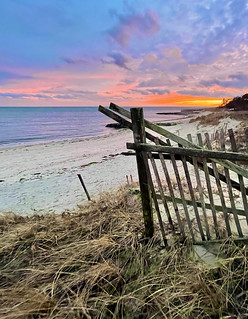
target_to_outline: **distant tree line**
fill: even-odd
[[[243,110],[248,110],[248,93],[247,93],[240,97],[241,96],[238,96],[233,98],[224,98],[222,103],[220,106],[220,107],[224,107],[228,109]]]

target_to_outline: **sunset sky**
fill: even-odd
[[[213,106],[220,104],[223,97],[232,97],[246,93],[248,89],[248,2],[241,0],[187,0],[135,0],[0,0],[0,106],[88,106],[107,105],[112,101],[122,106],[203,105]]]

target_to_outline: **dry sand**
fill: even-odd
[[[23,146],[0,149],[0,213],[11,211],[18,214],[23,215],[31,214],[35,212],[42,213],[53,212],[60,213],[68,209],[76,209],[78,205],[87,200],[76,174],[81,174],[89,192],[93,196],[104,190],[108,190],[126,182],[126,175],[132,175],[135,181],[137,178],[137,172],[135,158],[130,156],[126,157],[118,154],[126,150],[126,142],[132,142],[132,133],[127,130],[121,130],[109,136],[50,143],[27,146]],[[183,120],[174,126],[168,127],[168,130],[185,138],[189,132],[194,136],[199,132],[204,133],[206,132],[211,133],[223,127],[232,128],[236,128],[240,125],[240,121],[227,117],[220,120],[219,124],[214,126],[209,124],[205,125],[199,125],[199,121],[193,121],[189,119]],[[202,115],[210,115],[209,111],[203,111]],[[199,117],[198,113],[195,117]]]

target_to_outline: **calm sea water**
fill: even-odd
[[[116,131],[111,128],[106,128],[105,125],[113,121],[97,111],[97,107],[0,107],[0,147],[6,147],[18,145],[24,145],[54,141],[58,141],[79,138],[85,138],[110,134]],[[145,117],[150,120],[155,121],[173,120],[180,117],[177,115],[158,115],[157,112],[178,112],[183,108],[179,107],[144,107]]]

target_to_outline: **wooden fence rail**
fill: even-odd
[[[248,154],[245,154],[236,152],[216,151],[204,149],[187,148],[168,146],[154,145],[143,143],[127,143],[127,149],[132,149],[140,151],[164,153],[195,157],[214,159],[227,159],[233,161],[247,161],[248,164]],[[244,176],[248,178],[248,174],[246,170]]]
[[[248,170],[237,162],[248,163],[248,154],[239,152],[235,138],[232,130],[223,130],[215,137],[219,145],[219,150],[212,150],[209,134],[205,134],[204,141],[201,134],[197,135],[197,144],[192,142],[192,135],[187,135],[188,140],[178,136],[159,126],[144,119],[142,108],[133,108],[130,112],[111,102],[109,110],[99,105],[99,111],[133,131],[134,143],[127,143],[127,148],[135,151],[132,155],[136,155],[143,210],[146,237],[152,237],[154,232],[152,206],[153,201],[165,246],[169,237],[177,232],[184,236],[190,236],[193,242],[216,240],[230,236],[245,238],[248,234],[248,204],[247,200],[248,190]],[[229,139],[230,149],[226,150],[226,135]],[[164,226],[165,221],[169,226],[166,234]],[[124,155],[131,155],[130,152]],[[150,141],[149,145],[146,140]]]
[[[121,124],[125,127],[131,129],[132,131],[132,123],[115,113],[108,109],[100,105],[98,110],[102,113]],[[110,108],[129,118],[131,118],[130,112],[126,110],[121,108],[115,104],[111,103]],[[155,142],[155,141],[157,137],[148,132],[146,132],[146,138],[153,142]],[[232,187],[238,190],[240,190],[240,184],[235,181],[231,179]],[[220,171],[219,173],[219,177],[220,181],[226,182],[226,178]],[[209,173],[209,175],[214,176],[214,172],[212,168],[208,166],[207,169]],[[160,145],[168,145],[164,140],[158,139]],[[192,158],[188,157],[185,157],[187,161],[192,164]],[[204,170],[203,164],[199,163],[198,163],[200,170]],[[180,160],[181,162],[181,157],[176,154],[175,156],[175,160]],[[163,129],[156,125],[159,129],[161,129],[166,132],[168,132],[169,131]],[[145,121],[144,121],[145,125],[146,125],[151,122]],[[248,195],[248,189],[246,186],[246,195]],[[158,158],[157,154],[152,154],[155,158],[157,157]],[[244,169],[243,171],[241,166],[241,168],[242,172],[246,172]],[[177,136],[174,133],[173,136]]]

